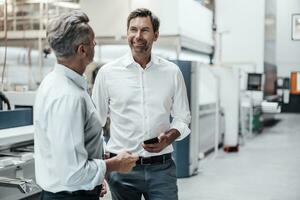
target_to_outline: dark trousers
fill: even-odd
[[[162,164],[140,165],[136,165],[130,173],[124,174],[115,172],[111,172],[108,177],[108,181],[113,200],[141,200],[141,197],[144,196],[145,200],[178,200],[177,190],[176,166],[172,159],[171,159]]]
[[[40,198],[40,200],[99,200],[99,195],[101,190],[101,186],[97,186],[94,190],[88,191],[83,191],[83,190],[72,192],[62,192],[54,193],[43,190],[42,190]]]

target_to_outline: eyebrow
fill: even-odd
[[[141,29],[150,29],[148,30],[152,29],[148,26],[144,26],[146,27],[141,27]],[[138,26],[130,26],[129,29],[134,28],[136,28],[137,30]]]

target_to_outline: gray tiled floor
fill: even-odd
[[[294,114],[281,114],[276,117],[281,121],[271,128],[265,128],[262,134],[254,136],[249,136],[245,139],[245,143],[240,149],[239,153],[225,153],[221,150],[216,158],[212,160],[213,154],[200,162],[198,175],[188,178],[178,180],[179,192],[179,200],[300,200],[300,115]],[[108,194],[104,199],[106,200],[111,199]]]

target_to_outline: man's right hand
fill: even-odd
[[[105,160],[107,168],[107,171],[115,171],[123,173],[127,173],[131,171],[134,166],[136,165],[136,161],[138,160],[138,156],[133,154],[129,152],[122,152],[116,156]]]

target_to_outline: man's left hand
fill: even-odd
[[[107,188],[108,190],[107,186],[108,188],[107,183],[105,179],[102,184],[101,191],[99,196],[102,197],[107,193]]]
[[[160,152],[169,145],[177,138],[181,135],[177,129],[171,129],[168,131],[160,134],[158,138],[159,140],[159,142],[154,144],[144,144],[142,145],[145,150],[152,153],[158,153]]]

